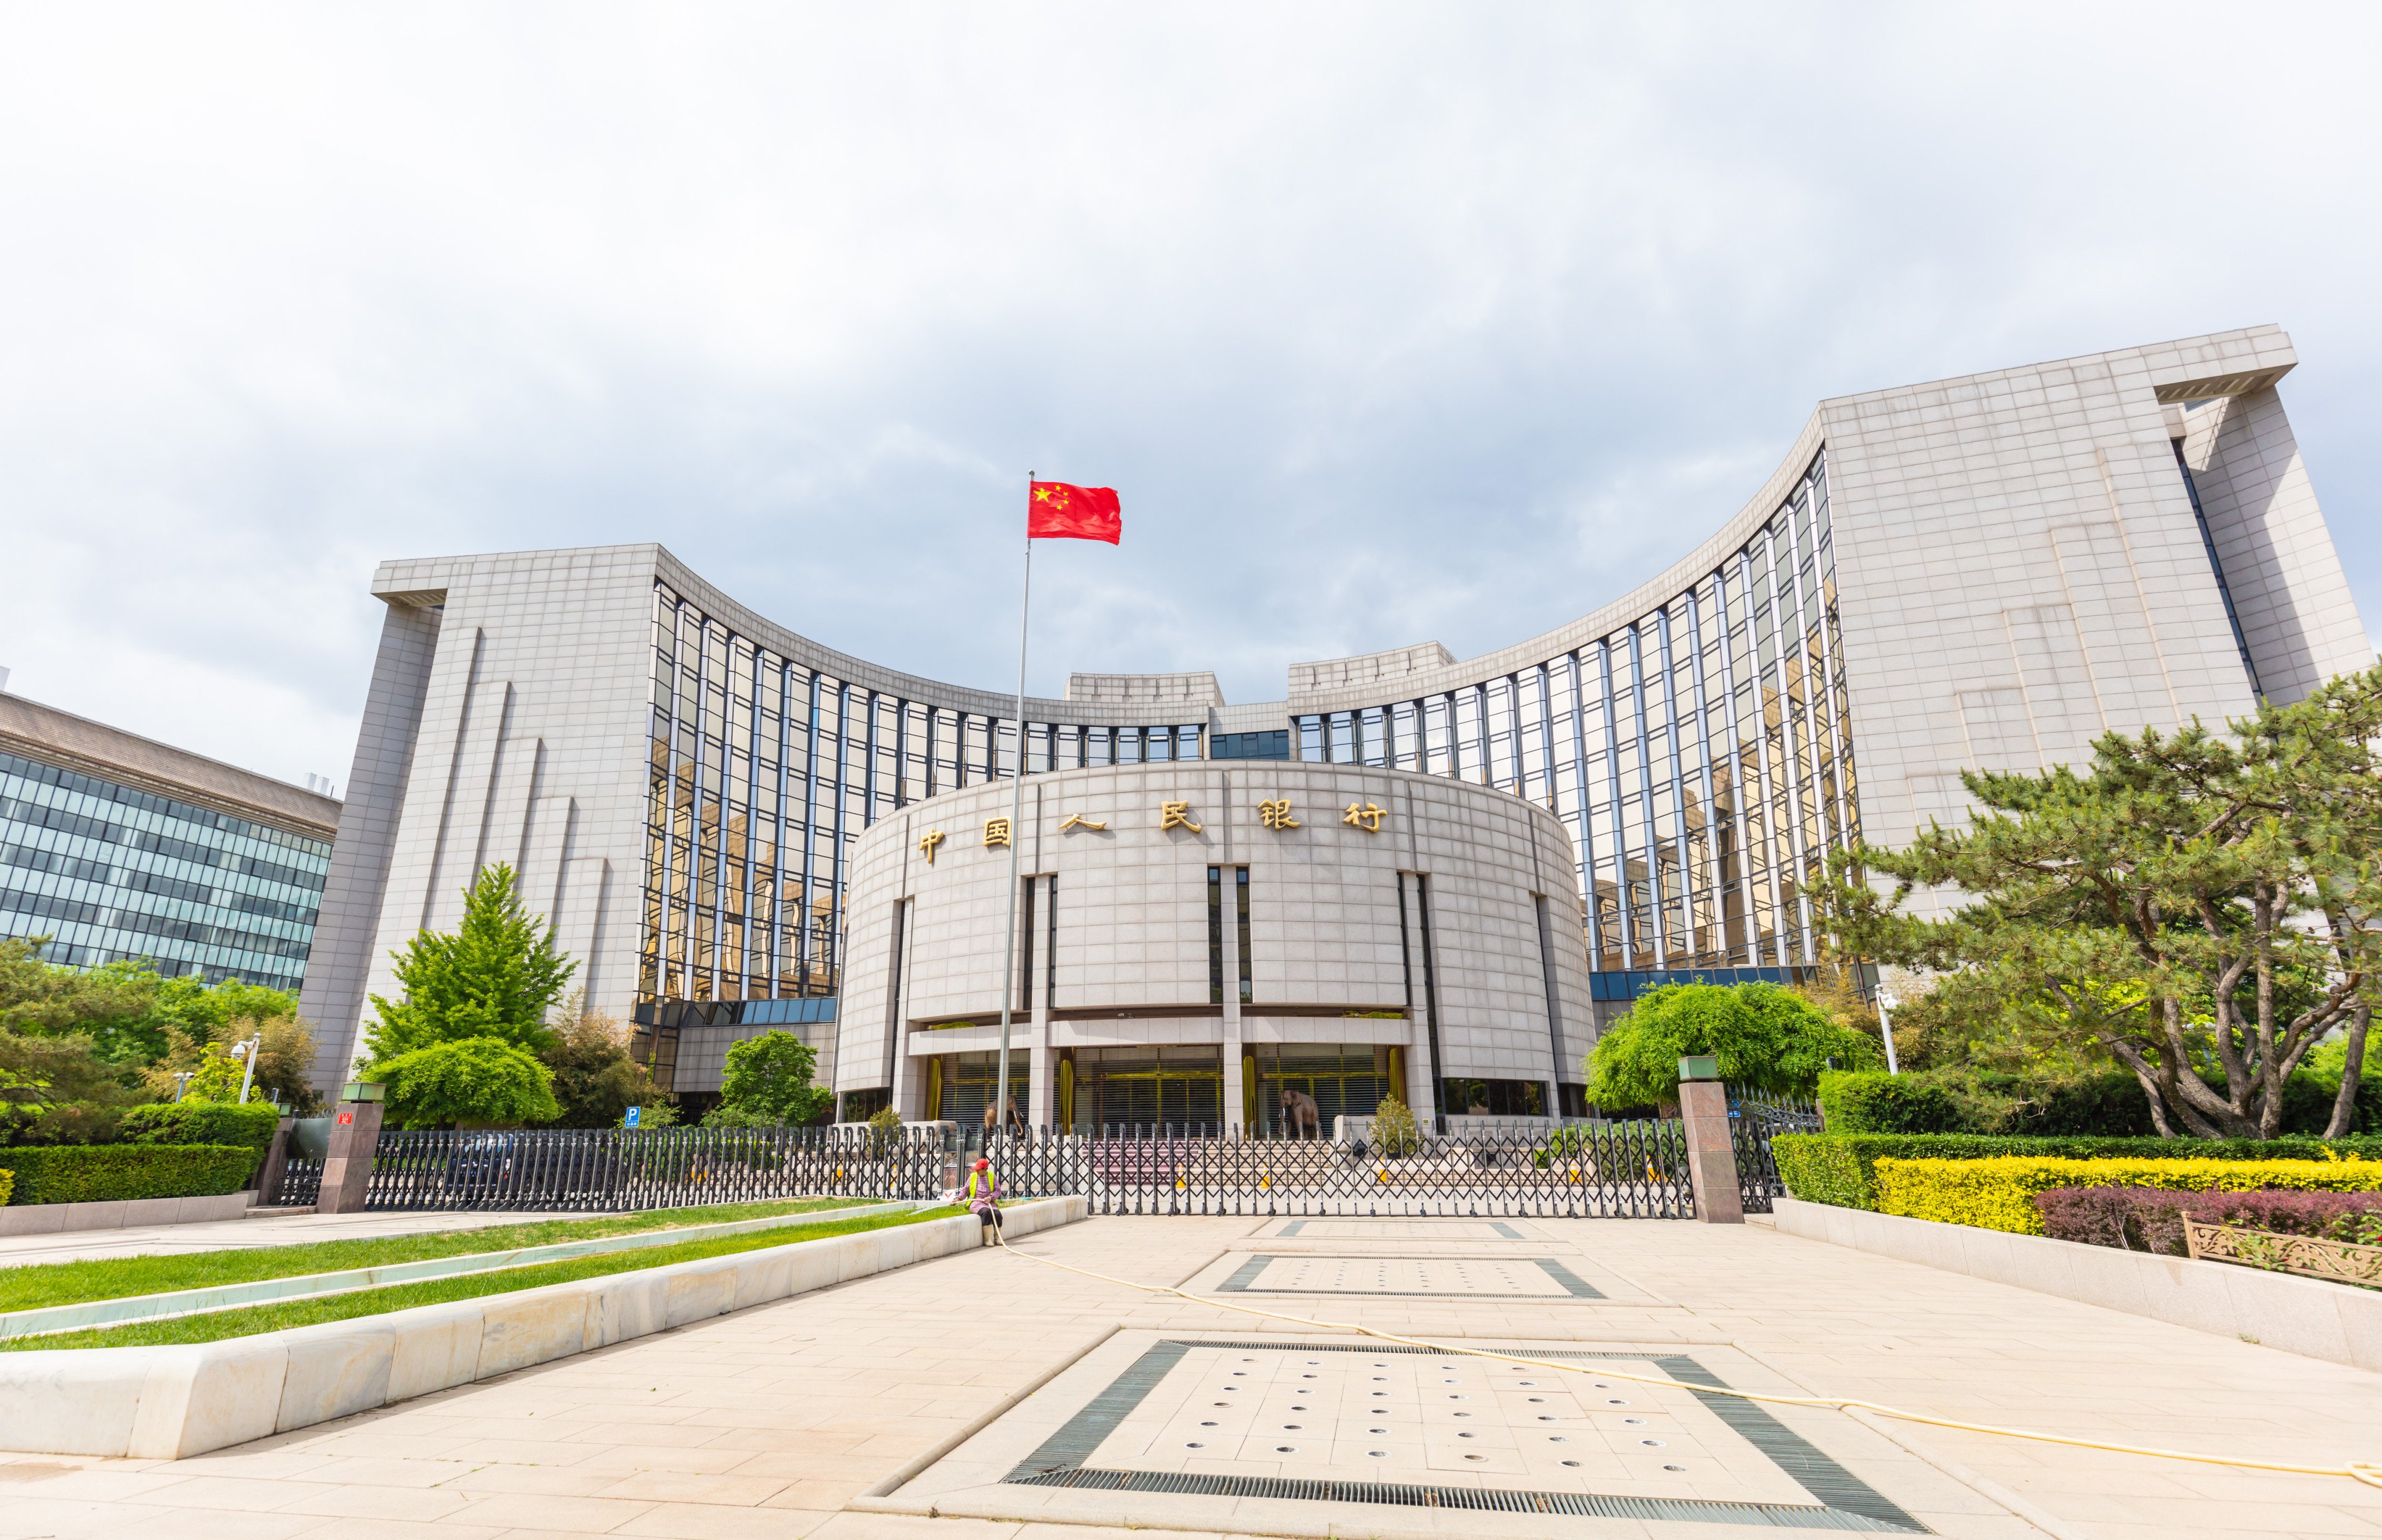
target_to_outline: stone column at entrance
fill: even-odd
[[[377,1100],[352,1100],[338,1104],[328,1137],[316,1208],[319,1214],[360,1212],[364,1208],[374,1153],[383,1118],[383,1104]]]
[[[271,1207],[276,1204],[286,1170],[289,1143],[295,1122],[294,1118],[285,1117],[279,1119],[276,1130],[257,1176],[257,1204]]]
[[[1733,1148],[1725,1087],[1717,1078],[1712,1058],[1682,1058],[1679,1098],[1690,1181],[1698,1218],[1705,1223],[1736,1224],[1743,1222],[1742,1200]]]
[[[1221,1087],[1220,1122],[1225,1130],[1241,1129],[1246,1136],[1254,1137],[1261,1131],[1264,1108],[1259,1107],[1259,1124],[1250,1127],[1246,1114],[1248,1088],[1243,1061],[1249,1052],[1244,1037],[1238,985],[1241,965],[1236,913],[1234,830],[1241,813],[1233,797],[1233,777],[1228,774],[1218,777],[1222,791],[1222,868],[1226,911],[1222,927],[1222,1001]]]

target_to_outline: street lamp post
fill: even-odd
[[[252,1082],[255,1057],[261,1045],[261,1033],[240,1043],[235,1044],[231,1051],[244,1058],[244,1070],[239,1103],[244,1106]]]
[[[1891,1004],[1890,997],[1881,983],[1876,996],[1877,1005],[1889,1075],[1898,1075],[1898,1068],[1889,1010]]]

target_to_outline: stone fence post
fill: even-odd
[[[1742,1224],[1744,1216],[1725,1083],[1718,1079],[1715,1060],[1708,1057],[1682,1057],[1679,1099],[1692,1192],[1699,1221],[1719,1224]]]
[[[375,1149],[383,1118],[383,1106],[374,1086],[371,1099],[353,1099],[339,1103],[328,1138],[316,1210],[320,1214],[360,1212],[364,1208]]]
[[[286,1169],[289,1142],[296,1120],[293,1117],[280,1118],[267,1152],[256,1176],[256,1205],[269,1207],[276,1204]]]

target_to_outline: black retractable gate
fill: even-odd
[[[1633,1119],[1409,1134],[1403,1139],[1285,1139],[1209,1123],[1138,1124],[1002,1133],[948,1124],[835,1129],[384,1131],[378,1144],[365,1206],[384,1210],[488,1209],[609,1212],[819,1196],[934,1200],[954,1191],[976,1158],[989,1157],[1009,1196],[1083,1195],[1095,1214],[1692,1217],[1682,1125],[1675,1119]],[[1769,1151],[1770,1132],[1799,1125],[1800,1111],[1749,1105],[1732,1122],[1741,1192],[1748,1211],[1766,1212],[1778,1185]]]

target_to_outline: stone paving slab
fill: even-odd
[[[1097,1524],[919,1517],[849,1507],[923,1459],[984,1432],[1029,1387],[1124,1333],[1305,1343],[1314,1332],[1058,1273],[984,1251],[847,1284],[394,1407],[178,1463],[0,1456],[0,1536],[373,1536],[760,1535],[859,1540],[1107,1540]],[[2091,1436],[2301,1461],[2382,1458],[2382,1375],[1760,1228],[1637,1220],[1507,1221],[1545,1255],[1574,1255],[1643,1287],[1650,1302],[1560,1305],[1540,1300],[1339,1296],[1286,1309],[1446,1340],[1527,1342],[1701,1353],[1737,1372],[1975,1421],[2025,1424]],[[2382,1494],[2349,1481],[2226,1470],[1817,1412],[1819,1448],[1967,1496],[1959,1534],[2132,1540],[2301,1535],[2382,1537]],[[1283,1220],[1150,1217],[1097,1219],[1023,1241],[1018,1249],[1144,1282],[1180,1284],[1269,1243]],[[1136,1534],[1311,1534],[1315,1503],[1248,1498],[1197,1517],[1161,1493],[1131,1509]],[[1560,1534],[1691,1540],[1764,1534],[1740,1526],[1576,1518]],[[1509,1515],[1437,1513],[1394,1534],[1493,1534]],[[1483,1258],[1522,1250],[1494,1233],[1477,1241]]]

